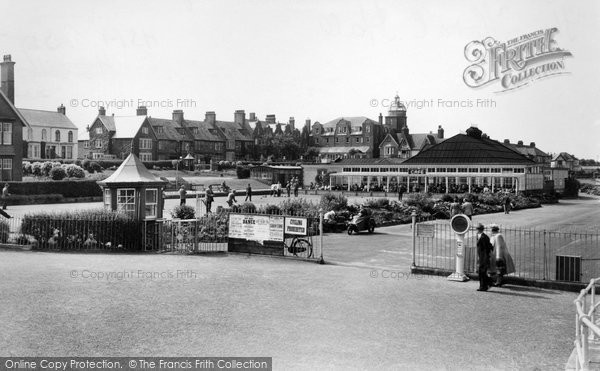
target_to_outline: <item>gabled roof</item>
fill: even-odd
[[[397,139],[393,133],[388,133],[384,138],[381,143],[380,142],[379,148],[381,148],[389,141],[391,141],[393,145],[399,146],[399,143]]]
[[[132,183],[166,183],[166,181],[162,180],[151,173],[138,158],[138,157],[131,153],[110,177],[98,182],[101,185],[109,184]]]
[[[554,161],[561,159],[565,161],[576,161],[577,159],[573,156],[571,154],[564,152],[562,152],[558,154],[551,160]]]
[[[116,129],[114,121],[114,116],[98,115],[97,117],[101,122],[107,129],[109,131],[116,131]]]
[[[9,110],[10,111],[12,111],[19,120],[23,126],[27,126],[26,120],[23,116],[19,111],[3,92],[0,89],[0,100],[4,101],[4,103]]]
[[[67,116],[59,112],[55,111],[50,111],[18,108],[18,110],[22,115],[25,119],[28,125],[40,127],[61,128],[76,130],[78,129],[70,120]]]
[[[344,159],[336,163],[338,164],[345,165],[366,165],[364,166],[371,165],[396,165],[404,163],[407,160],[399,158],[351,158],[347,159]]]
[[[511,164],[530,165],[535,164],[535,162],[497,141],[486,138],[478,137],[475,135],[458,134],[438,144],[425,149],[403,162],[407,164],[474,164],[479,163],[492,164]]]
[[[234,122],[224,121],[216,121],[215,124],[222,131],[226,138],[230,140],[247,141],[253,141],[252,134],[247,128],[243,128]]]
[[[378,125],[379,125],[379,122],[368,118],[363,116],[359,116],[355,117],[340,117],[325,123],[321,125],[324,127],[336,127],[337,125],[340,121],[344,121],[349,122],[352,127],[357,126],[362,126],[363,123],[368,122]]]
[[[128,138],[134,138],[137,133],[140,129],[142,125],[146,118],[146,116],[116,116],[112,119],[116,130],[113,139]]]
[[[180,134],[176,129],[182,127],[174,121],[170,119],[160,119],[148,117],[148,120],[154,131],[156,136],[160,140],[164,140],[185,141],[190,139],[184,134]],[[162,132],[155,130],[155,126],[163,127]]]

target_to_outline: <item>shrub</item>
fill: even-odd
[[[51,170],[53,167],[53,163],[49,161],[45,161],[47,162],[42,163],[42,174],[45,176],[49,176],[49,174]]]
[[[141,237],[138,223],[132,216],[122,213],[101,209],[96,210],[68,211],[57,213],[42,212],[30,214],[26,214],[23,218],[21,229],[21,234],[32,236],[37,242],[38,248],[47,248],[51,246],[61,249],[76,249],[100,247],[106,247],[132,250],[140,248]]]
[[[318,217],[319,213],[318,209],[320,208],[316,205],[303,199],[297,198],[292,199],[287,199],[281,203],[280,207],[283,213],[287,215],[300,215],[312,217]]]
[[[30,175],[32,172],[32,164],[28,161],[24,161],[22,165],[23,169],[23,175]]]
[[[99,163],[95,162],[91,162],[89,165],[89,170],[87,170],[91,173],[96,172],[102,172],[102,168]]]
[[[441,201],[444,202],[453,202],[454,198],[454,197],[448,194],[444,194],[443,196],[442,194]]]
[[[40,162],[34,162],[32,165],[32,175],[37,176],[41,176],[43,172],[42,171],[42,163]]]
[[[193,207],[186,205],[179,205],[174,208],[171,212],[171,216],[174,218],[179,219],[194,219],[195,217],[195,211]]]
[[[236,170],[237,178],[239,179],[243,179],[250,178],[250,170],[249,168],[244,166],[238,165],[237,167],[236,165]]]
[[[428,212],[432,211],[434,205],[434,201],[430,197],[428,194],[420,193],[410,193],[404,197],[404,201],[406,205],[411,206],[415,206],[423,211]]]
[[[43,181],[17,182],[9,182],[10,186],[10,193],[14,195],[21,195],[26,196],[37,195],[58,194],[67,197],[88,197],[101,196],[102,192],[100,187],[95,180],[70,180],[56,181],[47,180]]]
[[[385,198],[378,198],[374,199],[367,199],[364,204],[364,207],[376,209],[390,209],[391,207],[389,201],[389,199]]]
[[[240,212],[243,213],[255,213],[257,209],[255,205],[256,204],[254,204],[250,202],[245,202],[241,205],[240,210]]]
[[[60,180],[64,179],[67,175],[67,173],[63,167],[57,166],[59,167],[54,167],[50,170],[50,174],[51,179],[56,180]]]
[[[79,166],[74,164],[71,164],[66,166],[66,173],[68,177],[80,178],[84,178],[85,177],[85,173],[83,169]]]
[[[272,205],[268,204],[263,207],[265,208],[261,208],[260,212],[263,213],[271,215],[280,215],[281,213],[281,208],[277,205]]]
[[[89,167],[90,161],[91,160],[85,159],[81,162],[81,166],[84,170],[88,170],[89,172]]]
[[[348,201],[346,197],[342,195],[338,195],[331,193],[326,194],[322,195],[320,200],[319,207],[324,211],[328,211],[333,210],[338,211],[344,209],[346,209],[348,205]]]

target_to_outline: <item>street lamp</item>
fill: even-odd
[[[172,163],[176,168],[176,189],[178,189],[178,167],[180,160],[181,162],[182,156],[181,157],[180,155],[179,160],[173,160]]]

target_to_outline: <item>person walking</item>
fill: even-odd
[[[287,197],[290,198],[291,194],[291,180],[289,180],[286,185]]]
[[[212,185],[209,185],[208,189],[205,192],[205,200],[207,213],[209,213],[211,212],[212,204],[214,200],[214,193],[212,189]]]
[[[495,275],[495,282],[494,286],[500,287],[503,284],[502,279],[504,275],[516,272],[514,262],[509,252],[503,235],[501,234],[497,225],[492,225],[491,229],[492,235],[490,239],[493,249],[493,257],[491,260],[493,264],[491,265],[490,269]]]
[[[490,279],[488,275],[488,271],[490,267],[490,260],[491,254],[493,247],[488,236],[484,232],[484,226],[480,223],[476,226],[477,234],[477,244],[478,264],[479,286],[478,291],[486,291],[489,289]]]
[[[229,207],[231,207],[235,204],[237,204],[237,201],[235,197],[235,190],[233,189],[232,188],[228,195],[227,200],[228,201],[226,201]]]
[[[250,183],[249,182],[246,188],[246,196],[244,202],[248,201],[252,202],[252,188]]]
[[[506,194],[504,201],[504,210],[505,214],[509,214],[512,206],[511,200],[509,196],[507,195]]]
[[[294,186],[293,184],[294,192],[294,196],[297,197],[298,197],[299,183],[298,179],[296,178],[295,177]]]
[[[471,202],[466,198],[465,197],[462,207],[463,213],[471,220],[472,220],[473,210],[473,206]]]
[[[459,214],[461,210],[460,202],[458,197],[455,197],[453,202],[450,205],[450,217],[452,217]]]
[[[181,185],[180,190],[179,188],[180,201],[180,205],[184,205],[186,204],[186,200],[187,192],[184,185]]]
[[[5,183],[5,185],[2,191],[2,209],[5,210],[7,209],[7,205],[9,194],[9,184],[7,183]]]

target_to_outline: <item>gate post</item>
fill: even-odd
[[[416,219],[417,215],[415,210],[414,212],[414,209],[411,215],[412,219],[412,260],[411,271],[415,269],[416,267]]]

